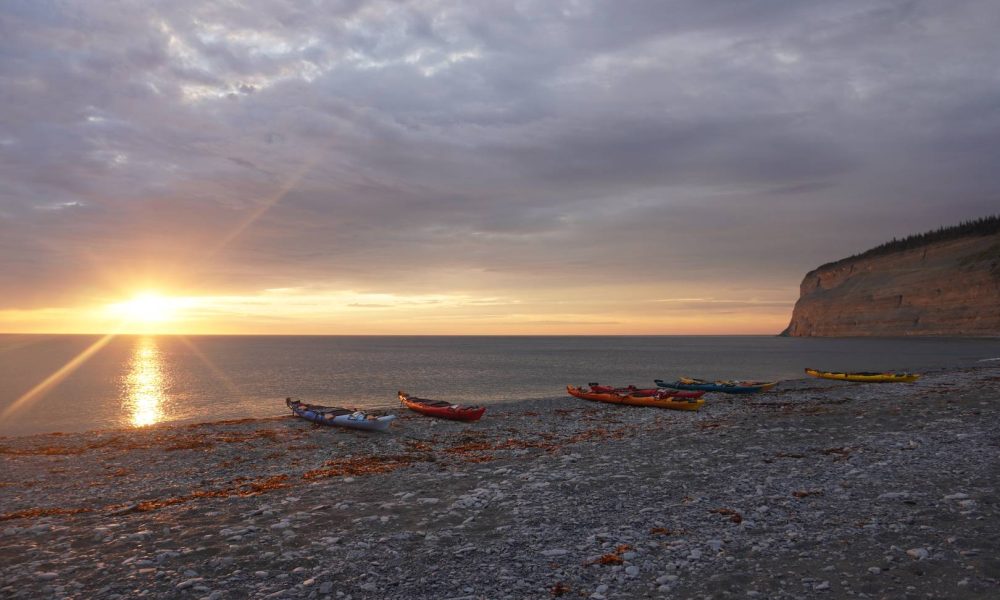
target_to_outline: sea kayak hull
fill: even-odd
[[[568,385],[566,390],[570,395],[582,399],[607,403],[660,408],[678,410],[697,411],[705,402],[703,398],[679,398],[668,396],[646,396],[622,395],[612,392],[594,392],[589,389]]]
[[[398,395],[400,402],[408,408],[424,415],[452,420],[470,422],[479,420],[485,412],[486,407],[463,405],[414,397],[404,392],[400,391]]]
[[[671,390],[660,388],[637,388],[631,385],[623,388],[615,388],[611,386],[603,386],[596,383],[592,383],[588,386],[591,393],[615,393],[619,395],[640,397],[649,396],[668,396],[687,399],[698,398],[704,395],[705,391],[691,391]]]
[[[665,388],[685,390],[698,390],[710,392],[717,392],[733,394],[752,394],[767,391],[775,387],[778,382],[736,382],[732,383],[724,382],[709,382],[683,378],[673,382],[668,382],[661,380],[655,380],[657,386]]]
[[[842,372],[829,372],[806,368],[805,373],[813,377],[834,380],[857,382],[879,383],[898,382],[915,382],[920,376],[919,374],[909,373],[895,373],[885,372],[881,373],[867,372],[856,372],[852,373]]]
[[[337,426],[368,431],[386,431],[396,417],[395,415],[374,416],[368,415],[362,411],[353,411],[349,409],[308,404],[287,398],[285,403],[295,415],[318,424],[329,426]]]

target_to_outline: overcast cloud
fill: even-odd
[[[270,288],[349,289],[371,293],[448,291],[510,297],[527,288],[569,295],[598,281],[619,286],[661,283],[719,300],[794,301],[802,275],[815,266],[902,236],[998,212],[1000,187],[1000,4],[994,1],[537,1],[486,3],[436,1],[56,2],[14,0],[0,7],[0,309],[32,309],[100,296],[117,276],[166,273],[181,285],[217,293],[250,294]]]

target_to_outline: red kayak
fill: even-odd
[[[399,391],[398,396],[401,403],[414,411],[431,416],[462,421],[475,421],[481,418],[485,411],[485,407],[460,405],[442,401],[425,399],[411,396],[403,391]]]
[[[590,383],[589,386],[592,392],[599,393],[615,393],[621,395],[628,395],[642,397],[664,395],[676,398],[695,399],[701,397],[705,392],[701,390],[693,391],[667,390],[665,394],[663,390],[656,388],[638,388],[632,385],[622,388],[615,388],[611,386],[603,386],[596,383]]]

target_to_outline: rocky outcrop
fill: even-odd
[[[1000,232],[939,241],[911,248],[870,256],[863,255],[821,267],[807,274],[800,287],[800,297],[794,308],[790,324],[782,336],[1000,336]]]

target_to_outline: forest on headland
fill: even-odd
[[[939,242],[974,236],[985,236],[1000,233],[1000,214],[962,222],[953,226],[943,226],[938,229],[918,234],[911,235],[901,239],[894,238],[890,241],[860,253],[822,265],[816,270],[831,268],[854,260],[889,254],[900,251],[908,250]]]

